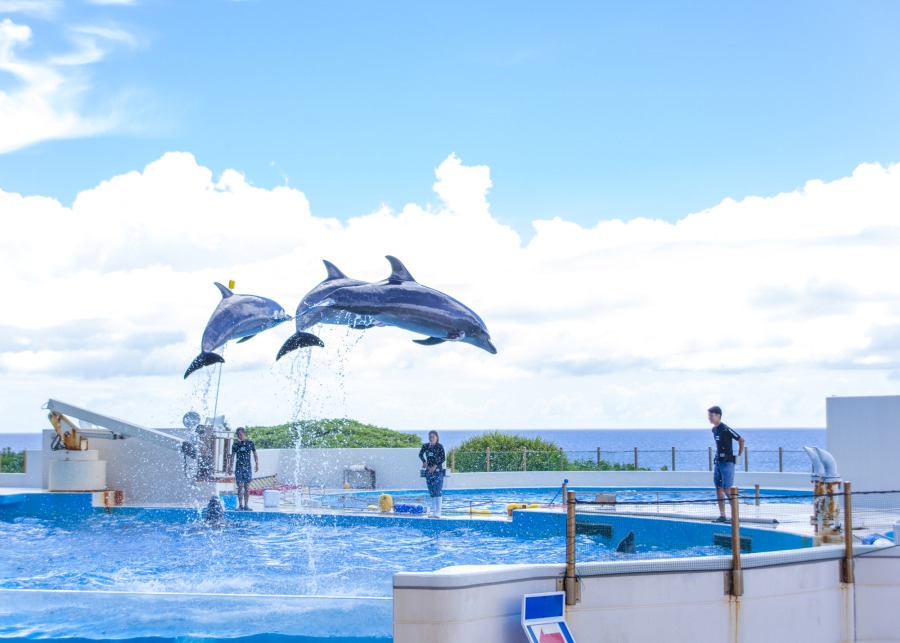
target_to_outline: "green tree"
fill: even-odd
[[[570,460],[561,448],[553,442],[539,438],[527,438],[513,434],[500,433],[495,431],[476,436],[463,442],[455,449],[454,462],[455,470],[459,472],[481,472],[487,470],[486,457],[490,448],[490,471],[555,471],[578,470],[623,471],[634,471],[634,464],[612,463],[601,459],[599,464],[593,459],[580,459]],[[650,470],[645,467],[638,470]]]
[[[25,473],[25,451],[13,452],[10,447],[4,447],[0,453],[0,472],[7,473]]]
[[[272,426],[250,426],[246,427],[249,434],[258,448],[294,448],[298,442],[301,447],[310,448],[386,448],[419,447],[423,441],[415,434],[403,433],[346,418],[309,420]]]

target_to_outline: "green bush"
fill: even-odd
[[[487,470],[487,449],[490,448],[490,472],[511,471],[565,471],[569,470],[634,471],[634,465],[614,463],[602,460],[598,463],[590,458],[570,460],[561,448],[553,442],[538,438],[528,438],[494,431],[471,438],[461,443],[455,450],[453,464],[456,472],[482,472]],[[650,470],[642,467],[638,470]]]
[[[0,472],[7,473],[25,473],[25,451],[13,452],[10,447],[4,447],[0,453]]]
[[[422,444],[421,438],[415,434],[403,433],[345,418],[325,419],[309,420],[272,426],[250,426],[246,427],[250,437],[258,448],[293,448],[298,444],[306,448],[390,448],[417,447]]]

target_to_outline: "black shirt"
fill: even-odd
[[[422,445],[419,453],[419,457],[425,465],[429,467],[433,465],[440,469],[445,461],[445,452],[443,446],[438,442],[431,446],[430,442]]]
[[[733,441],[738,440],[742,437],[739,434],[724,423],[721,423],[712,429],[716,445],[716,461],[734,462]]]
[[[240,467],[250,468],[251,465],[250,454],[256,452],[254,441],[247,439],[249,440],[236,440],[232,445],[232,454],[236,456],[235,464],[235,468],[242,468]]]

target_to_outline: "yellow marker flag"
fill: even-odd
[[[235,281],[233,280],[229,280],[229,289],[233,290],[235,286]]]

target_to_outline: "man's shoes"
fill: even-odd
[[[724,516],[719,516],[718,518],[713,521],[713,522],[720,523],[727,523],[730,521]]]

